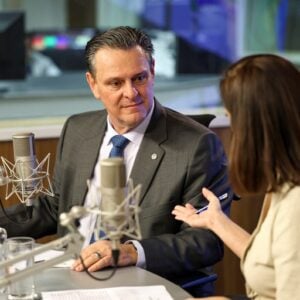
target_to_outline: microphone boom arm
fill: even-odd
[[[0,288],[4,287],[13,283],[14,281],[23,279],[30,275],[34,274],[47,268],[58,264],[72,258],[76,257],[81,250],[82,245],[84,241],[84,237],[80,234],[75,224],[75,221],[78,217],[78,211],[71,210],[69,213],[64,213],[60,215],[61,224],[69,229],[70,233],[63,237],[38,247],[29,252],[19,255],[13,258],[8,259],[0,263],[0,270],[6,270],[10,266],[14,264],[22,261],[29,258],[33,258],[37,255],[45,252],[49,250],[58,249],[60,250],[66,247],[65,251],[61,255],[42,262],[36,263],[24,269],[11,274],[6,274],[0,278]]]
[[[20,280],[25,278],[49,267],[54,266],[71,258],[78,257],[85,239],[80,233],[76,225],[76,221],[89,213],[100,215],[100,219],[104,222],[96,225],[97,232],[104,229],[107,229],[107,224],[103,220],[105,215],[114,218],[121,215],[123,216],[124,206],[126,207],[126,220],[116,228],[109,230],[103,238],[110,239],[114,248],[122,235],[126,235],[134,239],[141,239],[141,235],[139,223],[139,211],[140,213],[139,202],[141,185],[139,185],[134,188],[131,179],[129,185],[129,191],[123,202],[118,205],[115,212],[109,214],[101,211],[98,206],[90,207],[75,206],[67,213],[62,213],[60,216],[60,224],[63,226],[68,228],[69,232],[66,236],[63,237],[38,247],[29,252],[17,256],[3,261],[0,264],[0,270],[7,270],[8,267],[14,264],[29,258],[33,258],[37,255],[45,252],[49,250],[58,250],[65,249],[62,255],[41,262],[35,263],[31,266],[23,270],[18,270],[16,273],[0,275],[0,288],[8,285],[17,280]]]

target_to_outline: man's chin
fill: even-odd
[[[124,122],[128,127],[135,128],[137,126],[145,119],[146,115],[147,114],[139,112],[137,113],[132,113],[124,117]]]

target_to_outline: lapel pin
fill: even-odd
[[[154,152],[151,156],[152,161],[153,160],[157,159],[157,154],[155,153]]]

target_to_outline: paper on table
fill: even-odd
[[[173,299],[164,286],[160,285],[155,286],[147,286],[125,287],[119,287],[100,289],[69,290],[62,291],[46,292],[42,292],[42,300],[72,300],[76,299],[95,300],[103,299],[108,300],[155,300],[173,300]]]
[[[35,256],[35,262],[37,262],[46,261],[61,255],[63,254],[63,251],[53,250],[49,250]],[[53,267],[64,268],[70,268],[72,265],[74,261],[74,259],[70,259],[66,261],[58,264]]]
[[[72,264],[73,266],[74,259],[70,259],[66,261],[58,264],[52,267],[57,268],[71,268]]]

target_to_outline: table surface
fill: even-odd
[[[37,292],[53,291],[75,289],[83,289],[104,288],[126,286],[137,286],[164,285],[174,300],[181,300],[191,296],[190,294],[173,283],[153,273],[137,267],[125,267],[123,268],[118,268],[113,277],[105,281],[96,281],[83,272],[75,272],[68,268],[50,268],[43,271],[37,275],[35,275],[35,284]],[[107,277],[112,270],[110,269],[94,273],[93,275],[103,278]],[[0,299],[7,299],[5,294],[0,295]]]

